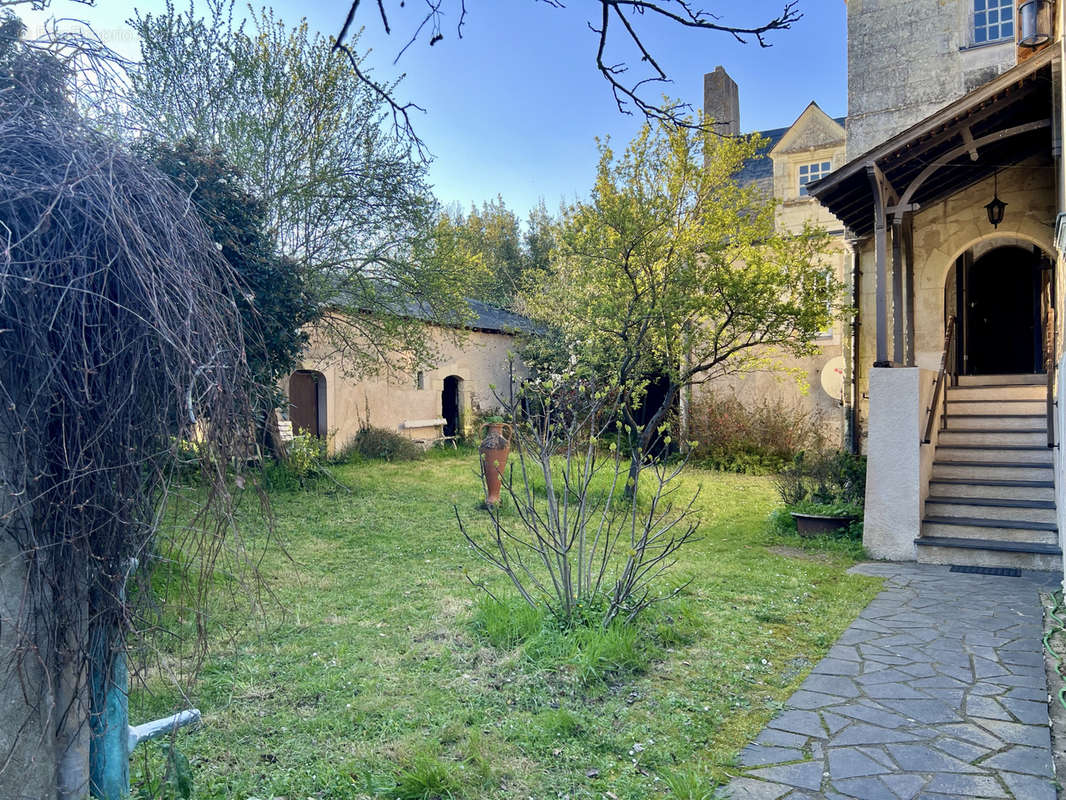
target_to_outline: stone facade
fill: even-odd
[[[808,222],[833,233],[833,248],[825,266],[844,284],[850,284],[850,261],[841,223],[811,197],[801,193],[801,170],[809,178],[811,165],[833,169],[843,165],[845,158],[845,130],[841,121],[830,118],[813,101],[792,124],[785,128],[759,132],[767,141],[762,156],[746,166],[739,178],[744,182],[756,185],[777,199],[776,224],[780,231],[799,231]],[[699,414],[700,400],[704,393],[733,393],[746,407],[765,401],[780,401],[820,418],[828,444],[841,447],[846,444],[845,385],[838,391],[833,386],[841,381],[850,327],[839,319],[818,340],[818,354],[804,358],[770,356],[775,363],[776,369],[725,377],[693,389],[691,406],[693,414]],[[705,112],[716,119],[721,115],[738,121],[740,114],[737,86],[720,66],[705,76]],[[832,394],[824,389],[823,374],[827,377]],[[739,133],[738,126],[730,132]]]
[[[848,161],[858,156],[1000,74],[1016,63],[1016,51],[1013,38],[993,43],[974,44],[973,0],[848,0],[847,9],[848,85],[847,157]]]
[[[311,345],[300,369],[312,372],[325,384],[320,409],[325,420],[321,433],[327,435],[331,450],[342,449],[349,444],[364,423],[417,438],[429,437],[435,432],[426,426],[412,427],[404,423],[440,418],[445,413],[442,404],[446,378],[458,378],[460,433],[473,434],[474,415],[500,408],[498,394],[507,400],[511,380],[520,381],[526,376],[525,368],[513,359],[514,335],[502,332],[453,330],[429,325],[430,344],[437,353],[434,365],[412,374],[399,372],[368,377],[353,376],[346,371],[343,359],[327,355],[329,347]]]

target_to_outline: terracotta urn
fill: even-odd
[[[487,505],[494,506],[499,504],[503,473],[510,450],[511,425],[500,422],[483,423],[483,439],[479,449],[485,483],[487,492],[485,501]]]

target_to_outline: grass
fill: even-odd
[[[289,554],[270,548],[259,569],[274,593],[261,622],[241,627],[236,582],[224,580],[209,622],[212,648],[188,699],[204,712],[205,728],[178,738],[194,769],[197,798],[602,798],[705,798],[728,776],[740,748],[755,735],[880,586],[875,579],[844,574],[856,552],[843,549],[804,550],[785,534],[769,532],[765,520],[778,501],[768,478],[690,470],[686,490],[700,486],[701,539],[683,552],[672,579],[691,582],[682,595],[647,612],[636,628],[563,631],[539,613],[513,601],[505,582],[471,554],[457,530],[452,504],[470,520],[482,513],[475,457],[463,453],[411,463],[354,462],[333,469],[351,494],[325,483],[313,489],[272,493],[277,535]],[[162,716],[185,702],[165,677],[177,650],[160,654],[161,666],[130,701],[134,723]],[[157,745],[139,748],[132,765],[135,785],[160,764]],[[263,538],[254,502],[242,507],[244,535]],[[463,571],[491,586],[503,606],[469,586]]]

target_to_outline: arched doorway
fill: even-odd
[[[1050,310],[1053,306],[1052,261],[1037,248],[1010,244],[968,251],[957,260],[954,270],[954,285],[946,287],[956,301],[945,308],[954,307],[957,321],[957,369],[961,375],[1031,374],[1044,371],[1045,338]]]
[[[461,413],[462,405],[461,401],[463,378],[451,374],[444,379],[441,397],[441,415],[446,421],[442,431],[444,436],[457,436],[461,434]]]
[[[314,371],[300,370],[291,375],[289,381],[289,414],[295,434],[309,434],[319,437],[325,437],[327,432],[326,381],[322,373]]]

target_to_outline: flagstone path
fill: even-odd
[[[1042,609],[1038,594],[1056,589],[1061,578],[1051,573],[1023,572],[1019,579],[953,573],[943,566],[870,562],[852,571],[886,577],[885,587],[840,638],[764,731],[739,756],[745,773],[731,782],[725,794],[734,800],[788,800],[858,798],[865,800],[946,800],[950,798],[1014,798],[1018,800],[1056,800],[1042,646]]]

